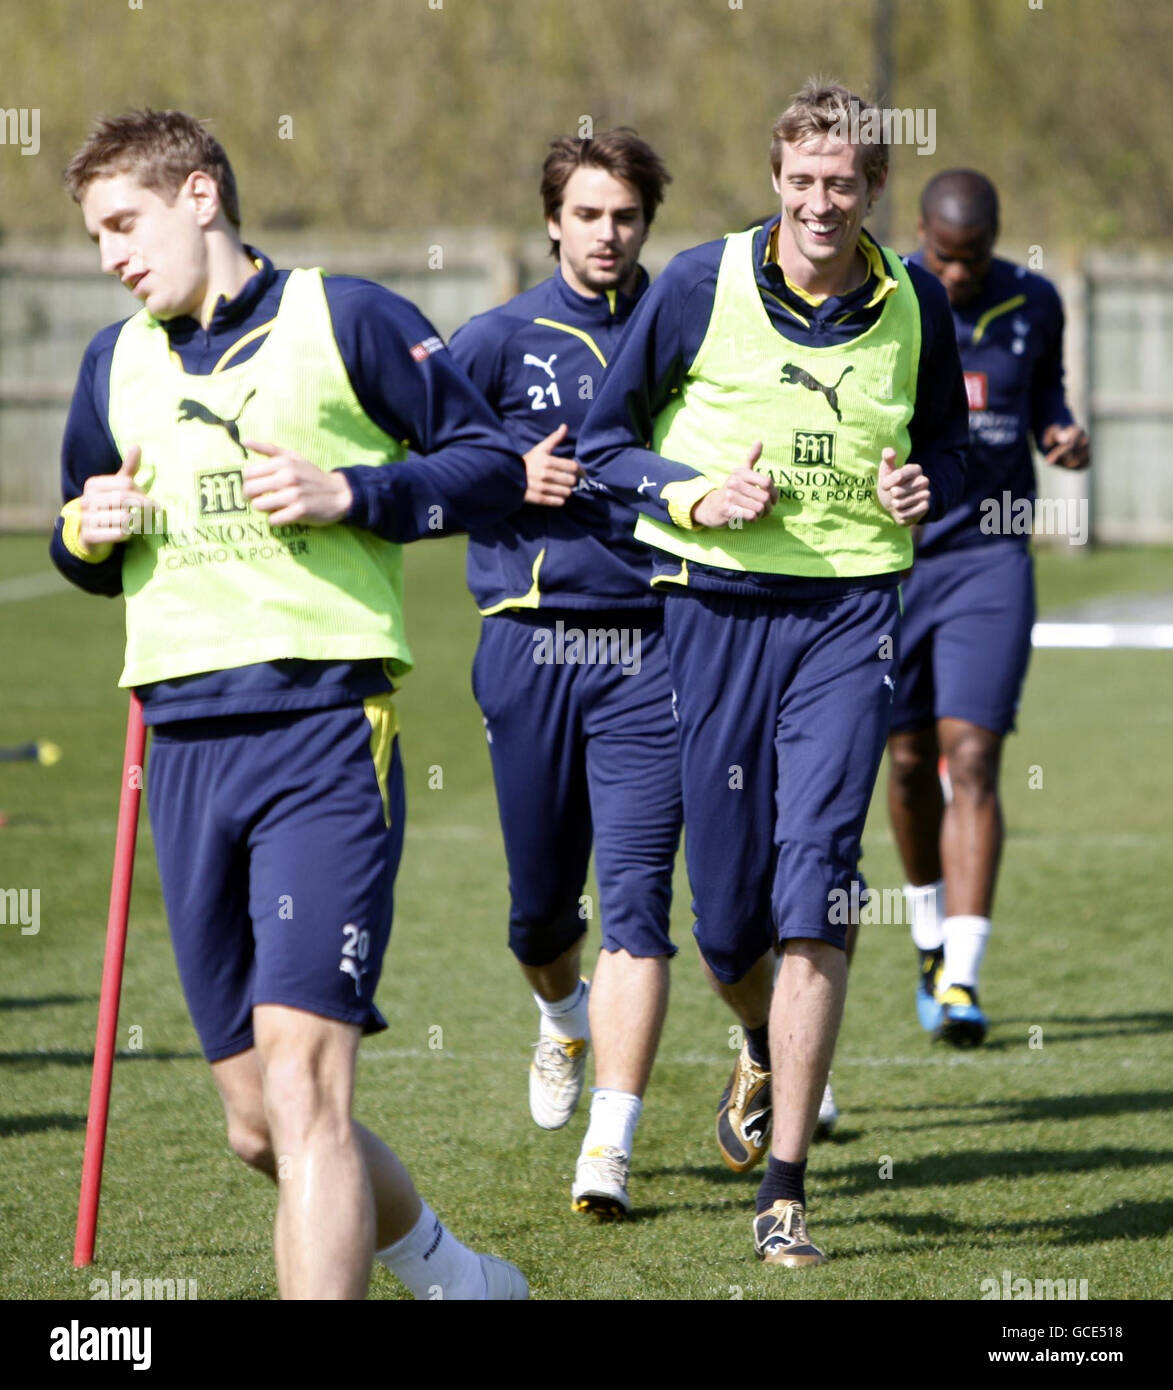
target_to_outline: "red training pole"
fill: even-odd
[[[140,702],[132,691],[130,699],[105,952],[73,1261],[74,1267],[84,1267],[92,1262],[98,1211],[129,910],[142,783],[145,735]]]

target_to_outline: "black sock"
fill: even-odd
[[[769,1209],[777,1200],[797,1200],[805,1205],[805,1195],[804,1180],[807,1162],[793,1163],[780,1160],[770,1153],[767,1157],[767,1169],[759,1187],[756,1199],[756,1213],[760,1214]]]
[[[770,1054],[769,1049],[768,1022],[756,1028],[745,1027],[744,1032],[750,1058],[757,1067],[764,1070],[770,1070]]]

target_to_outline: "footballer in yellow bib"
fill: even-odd
[[[236,181],[224,151],[199,122],[179,111],[143,111],[99,122],[65,176],[106,272],[117,276],[142,304],[139,314],[98,334],[85,353],[67,424],[62,461],[64,504],[50,550],[59,570],[87,592],[126,597],[127,639],[122,684],[134,688],[153,736],[146,789],[168,919],[184,994],[226,1112],[229,1140],[240,1158],[278,1183],[275,1249],[283,1298],[363,1298],[375,1254],[419,1298],[525,1298],[527,1282],[511,1264],[468,1250],[432,1213],[389,1148],[350,1116],[358,1038],[386,1026],[373,1002],[389,932],[406,813],[392,682],[412,664],[403,625],[401,545],[504,517],[522,502],[525,472],[480,394],[452,362],[435,330],[409,302],[370,282],[308,270],[282,271],[241,240]]]
[[[911,524],[945,511],[961,493],[967,432],[965,392],[947,304],[938,284],[869,238],[862,221],[887,179],[887,146],[859,143],[861,101],[844,88],[811,80],[774,125],[771,161],[780,214],[765,225],[679,254],[650,289],[604,381],[580,438],[578,457],[588,476],[639,511],[635,532],[653,551],[653,583],[666,593],[665,631],[679,723],[687,857],[701,955],[707,974],[745,1031],[745,1043],[718,1107],[716,1140],[725,1163],[741,1172],[767,1158],[753,1222],[754,1251],[766,1263],[802,1268],[825,1260],[806,1229],[804,1177],[808,1144],[819,1118],[845,994],[862,829],[886,737],[899,659],[899,580],[912,561]]]

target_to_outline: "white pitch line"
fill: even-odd
[[[56,594],[71,592],[71,586],[59,575],[53,571],[30,574],[0,581],[0,603],[30,599]]]
[[[1173,649],[1173,624],[1145,623],[1037,622],[1032,629],[1032,645],[1037,648],[1094,649]]]
[[[895,1067],[942,1067],[982,1065],[1039,1065],[1048,1062],[1037,1050],[1028,1050],[1026,1032],[1023,1032],[1021,1053],[974,1052],[957,1055],[943,1055],[835,1058],[835,1068],[858,1067],[874,1068]],[[400,1048],[364,1049],[359,1056],[364,1061],[447,1061],[514,1065],[524,1067],[531,1055],[529,1050],[517,1053],[461,1052],[447,1047],[443,1049]],[[673,1054],[662,1050],[659,1061],[667,1065],[695,1066],[720,1069],[729,1065],[725,1054]]]

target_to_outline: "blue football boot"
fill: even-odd
[[[937,1001],[936,993],[944,958],[943,947],[930,951],[920,950],[920,972],[916,1000],[918,1017],[921,1027],[926,1031],[936,1035],[942,1021],[942,1005]]]
[[[937,1001],[941,1009],[941,1019],[935,1037],[959,1048],[976,1047],[983,1043],[987,1030],[987,1019],[979,1005],[976,990],[970,987],[953,984],[937,995]]]

